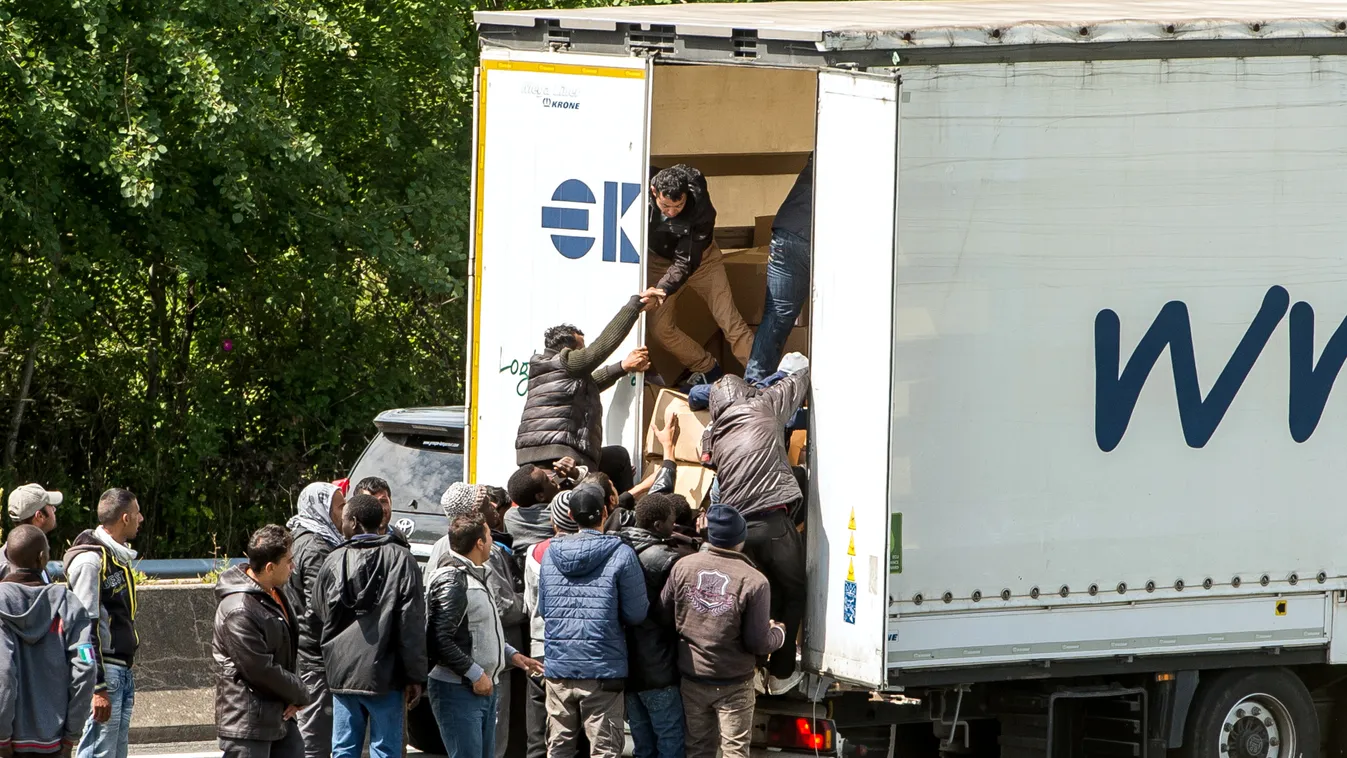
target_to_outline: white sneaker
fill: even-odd
[[[785,679],[779,679],[774,676],[768,675],[766,685],[767,693],[774,696],[783,695],[795,690],[800,684],[804,675],[802,671],[797,669],[792,675]]]

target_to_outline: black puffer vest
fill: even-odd
[[[528,391],[516,441],[518,465],[548,461],[571,455],[580,465],[593,466],[597,462],[602,443],[602,407],[599,390],[589,376],[575,378],[568,375],[564,367],[563,358],[571,349],[565,348],[557,352],[547,351],[530,359]]]

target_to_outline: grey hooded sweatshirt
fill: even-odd
[[[12,687],[0,687],[0,744],[18,752],[55,754],[61,750],[62,742],[77,744],[90,713],[96,673],[89,614],[76,596],[63,586],[14,581],[17,572],[11,572],[8,581],[0,582],[0,681],[17,683]]]

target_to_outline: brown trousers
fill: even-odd
[[[719,686],[702,684],[684,679],[681,684],[688,738],[686,745],[686,758],[715,758],[719,748],[722,758],[749,758],[753,718],[756,695],[752,678],[740,684]]]
[[[547,742],[549,758],[573,758],[577,751],[576,741],[581,729],[590,742],[590,758],[621,758],[625,747],[625,699],[623,689],[597,680],[559,680],[547,679],[545,684],[548,721]]]
[[[676,322],[677,304],[681,298],[690,288],[706,303],[714,319],[723,331],[733,355],[746,366],[752,351],[753,333],[738,311],[726,273],[723,256],[719,247],[714,242],[703,255],[699,266],[682,286],[670,296],[651,318],[651,337],[694,373],[709,371],[719,360],[678,328]],[[671,262],[660,255],[648,255],[648,275],[652,286],[663,277]]]

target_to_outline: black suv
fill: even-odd
[[[464,480],[464,439],[465,409],[461,406],[392,409],[381,413],[374,420],[378,433],[364,451],[349,475],[352,486],[367,476],[378,476],[388,481],[393,498],[391,524],[407,537],[414,553],[422,563],[426,560],[434,543],[447,533],[447,522],[440,508],[441,496],[450,485]]]

